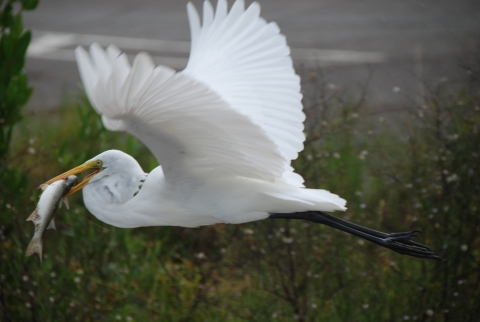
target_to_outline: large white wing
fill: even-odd
[[[254,1],[245,11],[243,0],[237,0],[227,14],[227,0],[218,0],[215,14],[209,1],[204,1],[203,12],[203,25],[194,6],[190,2],[187,7],[192,39],[190,59],[184,73],[205,84],[214,91],[234,109],[247,116],[265,131],[267,135],[276,145],[284,158],[286,171],[282,177],[291,184],[301,186],[304,180],[290,168],[290,160],[296,159],[299,151],[303,150],[304,132],[303,134],[305,116],[302,110],[300,87],[300,78],[295,74],[289,48],[276,23],[267,23],[260,15],[260,5]]]
[[[178,73],[168,67],[160,66],[155,68],[149,56],[143,53],[139,54],[131,67],[125,55],[112,45],[105,51],[97,44],[92,45],[89,54],[80,47],[75,50],[81,76],[88,95],[94,107],[102,116],[103,122],[108,129],[127,132],[137,137],[149,147],[163,167],[167,179],[182,176],[194,171],[210,170],[270,181],[281,181],[300,186],[303,180],[293,173],[289,163],[303,147],[303,115],[301,109],[298,77],[294,74],[285,41],[276,28],[266,24],[256,13],[256,19],[251,18],[252,12],[257,12],[258,4],[243,12],[243,3],[237,2],[227,16],[225,1],[221,1],[214,20],[210,3],[206,3],[204,26],[200,28],[192,6],[188,6],[192,29],[192,53],[189,65],[184,72]],[[245,29],[256,29],[261,33],[253,38],[267,40],[272,36],[281,40],[281,45],[276,55],[270,55],[272,45],[265,48],[239,38],[238,44],[246,56],[239,62],[235,57],[229,67],[228,61],[230,53],[221,54],[222,47],[217,44],[216,60],[206,59],[212,40],[209,33],[220,39],[225,35],[243,34]],[[223,25],[232,24],[221,33],[210,28],[217,19]],[[235,26],[248,18],[255,25],[248,28],[243,27],[237,30]],[[265,27],[276,32],[265,38],[259,37],[266,32]],[[227,49],[233,45],[226,41]]]

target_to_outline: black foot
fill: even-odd
[[[427,246],[413,241],[412,238],[419,237],[416,233],[422,233],[417,230],[406,232],[394,233],[388,234],[371,229],[355,224],[349,222],[319,211],[312,211],[286,214],[288,213],[272,213],[269,218],[272,219],[280,218],[287,219],[300,219],[307,220],[312,222],[324,224],[329,226],[346,232],[374,243],[381,246],[392,250],[398,253],[415,257],[432,259],[441,261],[442,259],[437,255]]]
[[[388,234],[387,237],[382,240],[381,239],[381,243],[376,243],[394,251],[401,254],[422,258],[426,258],[438,260],[440,261],[442,259],[434,253],[431,248],[425,245],[410,240],[414,237],[419,237],[416,233],[420,231],[412,231],[410,232],[396,233]]]

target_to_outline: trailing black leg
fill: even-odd
[[[395,233],[388,234],[364,227],[341,219],[320,211],[307,211],[309,212],[286,213],[271,213],[269,219],[301,219],[323,224],[343,231],[367,240],[381,246],[392,250],[398,253],[415,257],[441,260],[441,258],[432,251],[429,247],[411,240],[414,237],[418,237],[419,231],[415,231]]]

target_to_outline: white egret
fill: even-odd
[[[270,218],[302,219],[325,224],[391,249],[402,254],[426,258],[439,259],[428,247],[412,241],[416,232],[386,234],[353,224],[325,213],[345,209],[346,200],[327,191],[304,188],[302,177],[295,173],[290,163],[304,147],[303,123],[305,116],[302,110],[299,77],[295,74],[286,40],[274,22],[267,23],[260,15],[260,5],[254,2],[245,10],[243,1],[237,0],[228,12],[226,0],[219,0],[215,12],[208,0],[204,2],[202,24],[194,6],[188,2],[187,9],[191,32],[191,52],[187,67],[181,73],[164,66],[155,67],[149,55],[138,53],[131,67],[126,55],[113,45],[104,50],[97,44],[91,45],[89,54],[82,47],[76,48],[76,57],[82,81],[92,105],[101,116],[105,127],[110,130],[127,132],[142,141],[154,154],[160,165],[149,174],[145,173],[134,158],[120,151],[112,150],[104,152],[81,165],[47,182],[50,183],[73,174],[91,169],[96,170],[69,193],[83,189],[84,202],[89,211],[102,221],[116,227],[169,226],[195,227],[219,223],[237,224]]]

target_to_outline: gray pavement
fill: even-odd
[[[318,64],[328,69],[331,81],[344,89],[366,79],[369,64],[374,73],[369,92],[370,104],[381,107],[395,105],[404,100],[404,94],[413,97],[422,90],[421,84],[413,74],[418,74],[431,82],[446,77],[452,80],[458,77],[460,70],[456,67],[466,49],[478,49],[480,42],[480,0],[427,0],[423,1],[405,0],[367,0],[363,1],[345,0],[258,0],[262,8],[262,16],[268,21],[277,22],[291,47],[295,65],[313,66]],[[139,51],[147,51],[155,57],[156,62],[180,69],[184,66],[188,57],[189,27],[185,8],[187,1],[145,0],[83,0],[41,0],[37,10],[26,14],[24,18],[25,25],[33,30],[35,38],[26,65],[26,70],[35,89],[34,94],[29,104],[29,109],[49,109],[58,107],[62,98],[77,92],[80,80],[72,54],[75,46],[97,41],[104,45],[114,43],[131,55]],[[195,0],[194,3],[199,10],[203,1]]]

